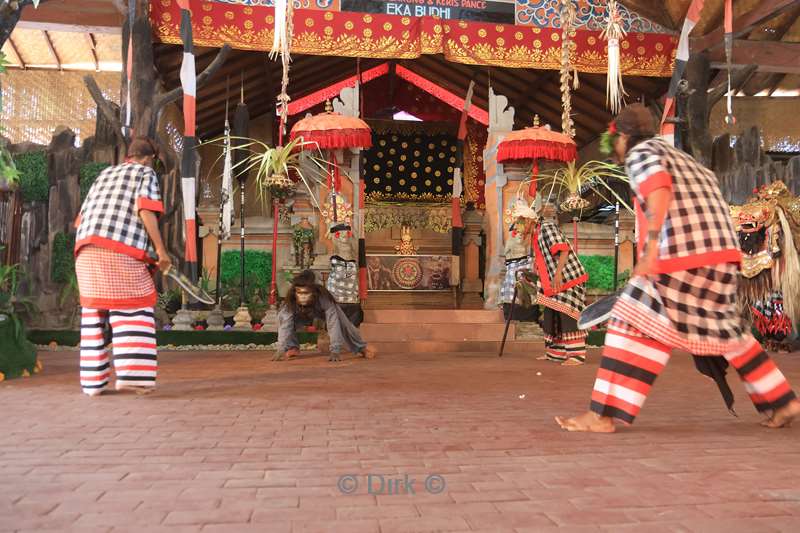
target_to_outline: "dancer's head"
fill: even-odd
[[[320,298],[326,297],[332,299],[330,293],[321,285],[317,283],[315,274],[310,270],[305,270],[297,275],[293,280],[290,288],[287,294],[285,303],[292,312],[297,312],[299,308],[308,308],[315,305]]]
[[[153,168],[155,159],[158,157],[158,151],[153,140],[147,137],[135,137],[132,141],[128,149],[127,156],[130,161],[141,164]]]
[[[616,134],[614,144],[614,151],[619,161],[624,161],[627,154],[636,144],[651,138],[656,134],[655,122],[652,114],[644,105],[636,103],[625,107],[618,115],[614,123],[616,128]]]

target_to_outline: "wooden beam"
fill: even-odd
[[[758,26],[790,9],[800,5],[800,0],[762,0],[753,9],[736,18],[733,22],[733,38],[735,39],[748,33]],[[711,32],[699,38],[692,39],[690,45],[692,53],[697,53],[707,50],[711,50],[721,46],[724,38],[724,29],[722,25]]]
[[[121,25],[113,26],[104,26],[81,24],[82,25],[65,24],[49,22],[39,22],[22,20],[16,24],[16,28],[45,31],[58,32],[84,33],[105,34],[119,34],[121,29]]]
[[[100,71],[99,61],[96,50],[96,41],[94,36],[91,32],[84,35],[86,35],[94,63],[96,72]]]
[[[59,70],[63,70],[60,59],[55,49],[51,39],[47,31],[43,30],[42,33],[44,37],[51,55],[55,62]]]
[[[27,69],[26,65],[14,42],[12,37],[9,36],[8,42],[12,51],[15,55],[18,63],[22,69]]]
[[[643,1],[639,0],[620,0],[620,3],[632,11],[668,29],[674,30],[678,30],[677,24],[667,10],[663,1],[657,1],[647,0]]]
[[[21,17],[20,23],[24,22],[28,23],[32,22],[73,26],[114,27],[119,31],[123,22],[123,17],[109,0],[85,0],[78,2],[71,0],[49,0],[46,2],[42,2],[37,9],[25,9]]]
[[[756,65],[759,72],[771,72],[789,74],[800,74],[800,43],[794,43],[778,41],[756,41],[740,39],[733,42],[732,68],[740,69]],[[724,51],[719,48],[710,52],[711,68],[727,68]]]

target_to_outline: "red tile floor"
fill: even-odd
[[[79,394],[75,352],[43,354],[43,375],[0,383],[0,531],[279,532],[542,531],[684,531],[715,532],[800,531],[800,428],[772,431],[757,427],[757,416],[733,377],[740,419],[728,415],[713,384],[694,371],[689,357],[676,355],[657,385],[637,424],[614,435],[566,434],[551,419],[556,414],[574,414],[585,408],[598,359],[595,353],[586,367],[565,368],[517,355],[499,359],[491,354],[385,354],[373,361],[349,359],[334,366],[318,355],[274,364],[265,353],[163,353],[158,392],[148,397],[111,393],[94,399]],[[800,384],[800,354],[775,357],[795,385]]]

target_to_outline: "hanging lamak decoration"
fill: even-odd
[[[606,105],[613,114],[617,114],[621,109],[624,103],[624,98],[627,94],[624,89],[620,61],[620,40],[626,36],[618,6],[617,0],[608,0],[608,13],[606,26],[601,33],[601,37],[607,41],[607,54],[608,60]]]
[[[577,69],[571,67],[570,55],[576,46],[572,39],[573,28],[577,14],[574,0],[562,0],[560,14],[562,47],[561,52],[560,85],[562,104],[562,132],[571,138],[575,138],[574,122],[571,115],[571,88],[577,90],[579,83]]]
[[[281,56],[282,70],[281,92],[277,98],[280,116],[279,133],[279,145],[283,145],[283,137],[288,115],[288,106],[290,99],[288,95],[289,69],[291,60],[290,50],[293,32],[293,2],[289,0],[275,0],[274,5],[275,16],[273,45],[268,57],[273,60],[279,55]]]

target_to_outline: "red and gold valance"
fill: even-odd
[[[297,9],[294,13],[294,33],[291,49],[293,53],[320,55],[379,58],[412,59],[424,54],[443,54],[446,59],[459,63],[521,68],[558,69],[560,65],[561,29],[448,20],[429,17],[403,17],[391,15]],[[253,50],[269,50],[273,39],[274,9],[269,7],[247,6],[195,0],[191,2],[195,45],[221,47],[225,42],[235,48]],[[677,39],[671,35],[647,33],[631,33],[620,42],[622,71],[624,75],[670,76]],[[572,64],[581,72],[606,73],[606,43],[597,32],[578,30],[574,39],[577,47]],[[151,0],[151,17],[155,39],[165,43],[180,44],[180,10],[175,0]]]

